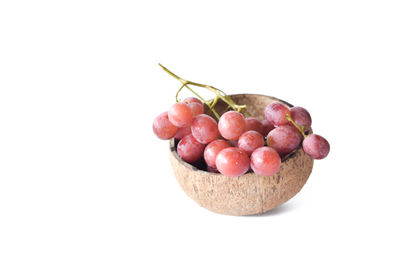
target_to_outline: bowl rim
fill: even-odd
[[[223,174],[219,173],[214,173],[203,170],[196,167],[189,163],[188,163],[181,159],[177,153],[176,148],[177,143],[175,138],[171,138],[169,142],[169,146],[170,152],[178,161],[180,163],[187,168],[193,171],[203,172],[209,174],[220,176],[224,176]],[[250,94],[245,94],[241,93],[243,94],[233,94],[227,95],[231,97],[234,96],[250,96],[248,95],[254,96],[267,97],[285,104],[291,108],[294,106],[286,101],[285,101],[278,98],[266,95],[248,93]],[[299,145],[299,147],[288,155],[286,156],[282,159],[282,163],[285,162],[299,153],[300,148],[301,150],[301,145]],[[243,176],[249,173],[246,173],[241,176]]]

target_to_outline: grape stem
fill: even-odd
[[[300,126],[296,123],[294,121],[289,114],[286,114],[286,119],[296,127],[300,132],[305,139],[307,135],[304,132],[304,126],[302,127]]]
[[[161,64],[159,62],[159,66],[165,71],[173,77],[182,83],[182,85],[179,89],[176,94],[176,102],[179,102],[178,95],[185,86],[189,90],[205,103],[215,116],[219,120],[220,116],[216,111],[214,107],[220,99],[228,105],[228,109],[231,108],[238,112],[243,112],[246,116],[250,116],[246,109],[246,105],[239,105],[234,102],[231,97],[221,90],[212,86],[198,83],[183,79],[172,72]],[[204,88],[214,93],[215,94],[215,98],[209,101],[204,100],[204,99],[191,88],[187,85],[191,85]]]

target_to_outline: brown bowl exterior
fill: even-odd
[[[279,172],[274,175],[265,177],[250,172],[238,177],[227,177],[223,175],[204,171],[197,168],[185,162],[176,154],[175,141],[173,138],[170,142],[170,158],[175,176],[179,184],[189,197],[195,201],[201,206],[211,211],[222,214],[231,215],[251,215],[264,213],[276,207],[290,199],[299,192],[306,182],[311,173],[313,165],[313,159],[304,153],[303,149],[299,148],[296,152],[282,162]],[[265,107],[269,104],[276,101],[280,101],[289,106],[288,103],[272,97],[262,95],[250,94],[231,95],[231,97],[237,104],[246,104],[248,112],[253,116],[263,120]],[[224,103],[221,102],[216,108],[220,114],[225,107]]]

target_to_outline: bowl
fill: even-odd
[[[283,159],[280,169],[275,175],[269,176],[263,176],[250,172],[238,177],[228,177],[218,173],[212,173],[205,170],[204,162],[192,165],[183,161],[178,155],[176,151],[176,140],[170,139],[170,159],[175,177],[181,187],[187,195],[201,206],[213,212],[229,215],[251,215],[264,213],[286,202],[298,193],[307,181],[311,173],[313,165],[313,159],[306,155],[301,146],[297,150],[287,157]],[[238,94],[229,96],[238,104],[243,104],[247,105],[247,110],[251,115],[260,119],[264,119],[264,110],[267,105],[278,100],[291,108],[291,104],[273,97],[255,94]],[[225,102],[219,101],[216,107],[217,113],[222,114],[226,107]]]

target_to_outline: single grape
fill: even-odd
[[[167,140],[173,137],[174,137],[178,130],[178,129],[179,128],[172,124],[168,118],[168,112],[163,112],[158,116],[154,119],[152,127],[153,129],[154,134],[159,138],[163,140]]]
[[[319,135],[315,134],[310,134],[304,139],[303,144],[303,149],[308,155],[314,159],[322,159],[326,157],[329,153],[330,149],[330,145],[328,141],[323,137]]]
[[[180,140],[185,136],[189,134],[191,134],[191,126],[188,126],[184,127],[178,128],[178,130],[174,137],[175,138],[179,140]]]
[[[262,122],[258,119],[254,117],[247,117],[249,118],[245,118],[245,131],[248,131],[253,130],[259,132],[261,135],[263,131],[263,126]]]
[[[224,149],[218,153],[216,160],[216,164],[217,168],[220,173],[229,177],[233,177],[240,176],[244,174],[249,170],[250,160],[248,156],[245,152],[238,148],[233,147],[229,147]]]
[[[251,130],[244,133],[240,136],[238,143],[238,148],[242,149],[245,152],[250,156],[253,151],[260,147],[264,146],[264,138],[259,132]]]
[[[240,136],[245,130],[245,120],[244,116],[240,113],[235,111],[228,111],[222,115],[218,123],[218,128],[220,133],[225,139],[232,140],[238,140]]]
[[[203,105],[202,101],[199,99],[195,97],[188,97],[184,99],[183,102],[187,104],[193,103],[197,103]]]
[[[263,121],[262,122],[262,130],[261,134],[265,137],[267,136],[269,132],[275,128],[275,126],[273,124],[266,120],[265,120]]]
[[[198,142],[193,136],[194,135],[188,134],[190,135],[186,135],[183,139],[179,141],[177,148],[177,152],[180,157],[185,161],[189,163],[192,163],[200,159],[203,154],[204,149],[205,145]]]
[[[168,112],[168,117],[172,124],[173,124],[178,127],[182,127],[189,126],[192,121],[193,117],[191,109],[187,104],[180,102],[178,102],[171,106],[171,107]]]
[[[211,117],[205,114],[201,114],[201,115],[196,116],[193,121],[191,126],[191,130],[193,135],[200,143],[205,144],[209,143],[212,141],[217,139],[219,135],[217,122]]]
[[[280,168],[281,163],[281,159],[279,155],[276,151],[276,150],[270,147],[260,147],[255,150],[251,155],[251,169],[257,174],[264,176],[270,176],[278,172]]]
[[[311,128],[312,120],[310,115],[308,111],[305,109],[301,107],[292,107],[290,110],[290,115],[294,122],[300,126],[300,127],[305,126],[304,131],[309,131]]]
[[[267,141],[267,145],[273,148],[282,156],[288,154],[297,148],[300,144],[302,136],[298,130],[294,126],[290,125],[284,125],[278,127],[274,129],[268,134],[266,139]]]
[[[272,123],[273,125],[278,126],[284,125],[289,123],[289,122],[285,116],[290,114],[289,108],[282,103],[280,102],[273,102],[266,107],[264,111],[265,119]]]
[[[200,104],[196,102],[191,102],[193,103],[189,103],[188,105],[190,108],[191,109],[193,118],[197,117],[196,116],[204,113],[204,108],[203,104]]]
[[[230,147],[230,145],[227,141],[219,139],[213,141],[207,145],[204,151],[204,159],[208,166],[215,168],[216,168],[216,158],[218,153],[222,150],[228,147]]]

